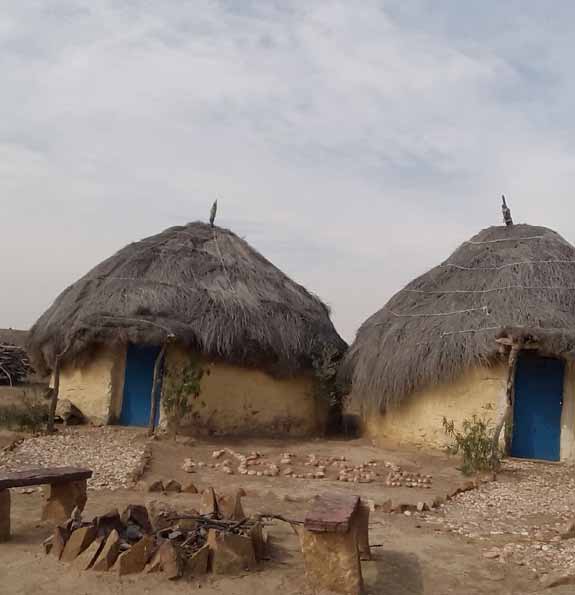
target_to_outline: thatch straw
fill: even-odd
[[[541,227],[516,225],[509,227],[492,227],[484,230],[456,250],[445,262],[411,282],[362,325],[344,361],[343,373],[353,384],[353,394],[365,403],[380,409],[398,404],[404,397],[419,389],[456,378],[466,370],[475,366],[492,363],[497,356],[496,336],[502,327],[522,327],[534,333],[538,329],[550,329],[545,335],[547,344],[564,353],[569,350],[569,333],[575,329],[575,248],[554,231]]]
[[[196,222],[166,230],[159,234],[129,245],[97,266],[62,293],[31,329],[28,346],[35,363],[52,368],[57,355],[64,353],[63,361],[73,359],[96,344],[124,343],[129,342],[159,345],[170,335],[191,348],[208,356],[243,365],[261,365],[278,374],[292,374],[311,367],[313,358],[319,356],[327,345],[342,353],[346,346],[331,323],[328,308],[316,297],[290,279],[243,240],[228,230]]]

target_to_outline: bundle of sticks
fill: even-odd
[[[30,363],[27,353],[23,348],[11,344],[0,343],[0,385],[7,385],[11,386],[23,383],[33,373],[33,369]]]

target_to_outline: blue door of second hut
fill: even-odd
[[[155,362],[160,350],[158,347],[145,346],[129,344],[127,352],[123,400],[121,413],[119,421],[120,425],[137,426],[148,426],[151,412],[151,393],[153,381],[153,371]]]
[[[539,357],[535,355],[521,355],[517,363],[511,455],[517,457],[557,461],[560,457],[560,439],[564,376],[564,360]]]

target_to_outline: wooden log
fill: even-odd
[[[155,361],[153,373],[153,379],[151,393],[151,407],[148,432],[148,436],[154,435],[156,417],[157,413],[159,400],[158,389],[161,368],[167,347],[167,341],[162,346],[162,347]]]
[[[513,411],[514,393],[516,370],[519,353],[523,346],[519,343],[514,343],[510,350],[508,361],[508,370],[506,390],[506,406],[503,414],[495,430],[492,445],[492,461],[494,462],[498,459],[497,454],[499,447],[499,443],[501,432],[506,423],[510,417]]]
[[[9,489],[0,489],[0,542],[8,541],[10,539],[11,525],[10,515],[11,509],[11,497]]]
[[[54,374],[54,385],[52,391],[49,411],[47,423],[47,433],[54,433],[54,419],[57,406],[58,397],[60,381],[60,369],[61,367],[60,356],[57,356],[55,361]]]

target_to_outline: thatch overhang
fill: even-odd
[[[64,363],[85,356],[94,346],[132,343],[160,345],[169,337],[206,356],[241,365],[261,366],[276,374],[289,375],[312,368],[313,360],[329,353],[331,357],[341,357],[347,346],[333,326],[328,307],[317,297],[293,281],[242,239],[228,229],[196,222],[172,228],[127,246],[94,268],[62,293],[31,329],[28,344],[33,361],[44,369],[52,369],[58,355]]]
[[[464,243],[443,263],[417,278],[391,298],[385,306],[362,325],[344,360],[342,376],[352,383],[354,395],[366,404],[382,409],[400,403],[406,396],[426,387],[454,380],[467,370],[480,365],[491,365],[501,357],[496,340],[502,329],[521,328],[538,336],[553,353],[563,357],[573,352],[570,346],[571,334],[575,328],[575,247],[549,228],[521,225],[489,227]]]

